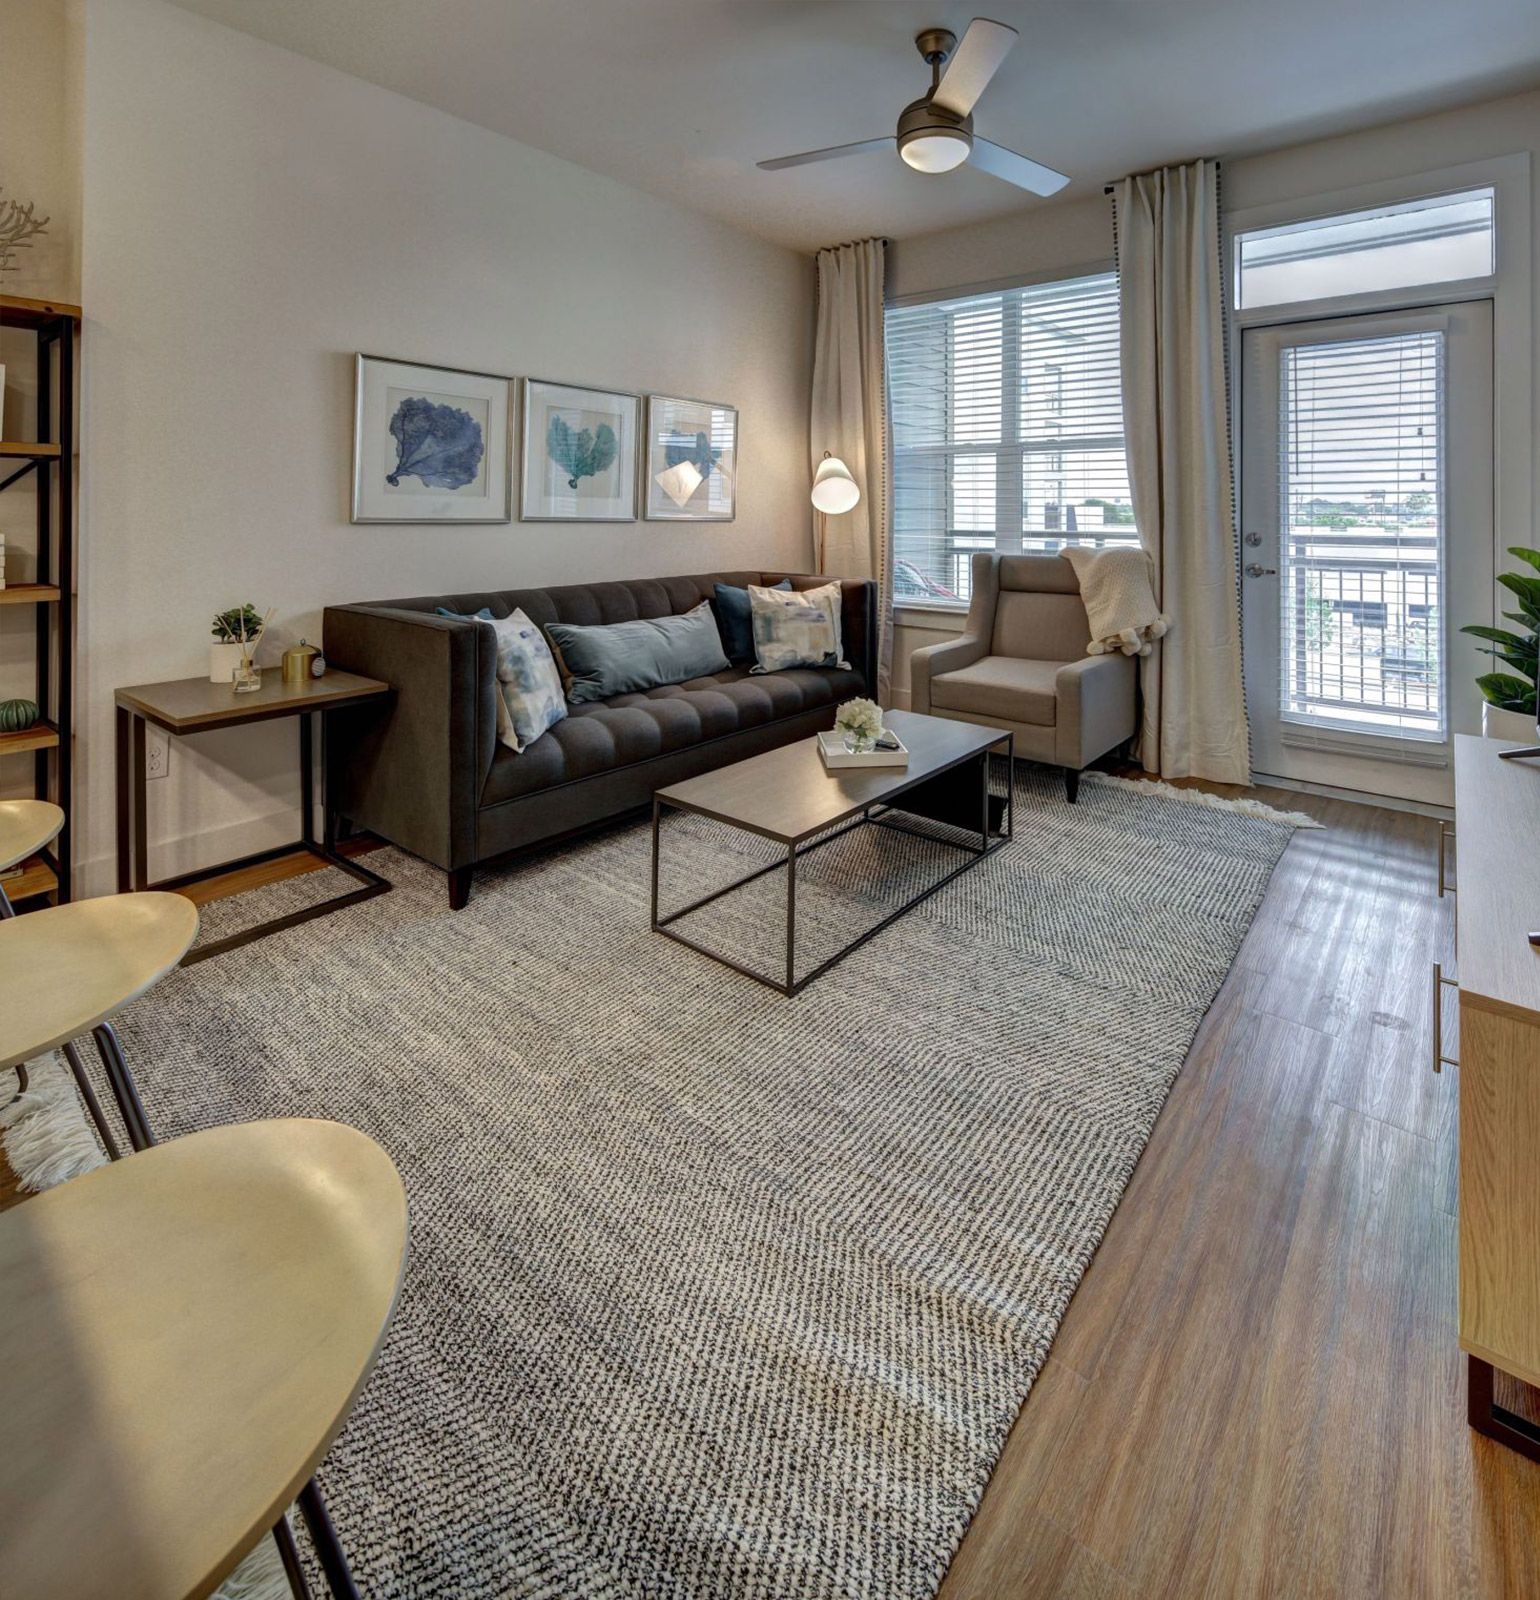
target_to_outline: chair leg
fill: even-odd
[[[464,908],[469,900],[471,893],[473,868],[466,866],[448,872],[448,888],[450,909],[457,911]]]
[[[293,1533],[286,1516],[281,1518],[272,1531],[283,1568],[295,1600],[314,1600],[303,1571]]]
[[[133,1149],[139,1152],[156,1144],[115,1031],[110,1023],[104,1022],[92,1031]]]
[[[360,1600],[360,1595],[316,1481],[313,1477],[300,1491],[297,1500],[318,1559],[334,1600]]]
[[[87,1075],[73,1041],[63,1045],[62,1050],[91,1119],[110,1159],[115,1160],[120,1158],[120,1150]]]
[[[29,1078],[25,1063],[18,1063],[14,1069],[17,1077],[17,1086],[15,1094],[0,1109],[4,1109],[19,1099],[27,1090],[29,1083]]]
[[[1065,771],[1066,796],[1068,804],[1075,804],[1077,800],[1081,773],[1079,769],[1067,769]]]

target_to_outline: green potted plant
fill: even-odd
[[[243,632],[247,639],[254,639],[261,631],[263,620],[261,615],[251,603],[222,611],[214,617],[211,629],[212,642],[210,648],[209,681],[229,685],[241,660],[241,643]]]
[[[1540,676],[1540,576],[1511,572],[1499,573],[1497,581],[1516,598],[1519,610],[1503,612],[1504,618],[1517,625],[1513,630],[1476,624],[1463,626],[1461,632],[1483,641],[1481,648],[1505,669],[1484,673],[1475,680],[1483,698],[1483,732],[1490,737],[1533,742],[1537,717],[1537,680]],[[1540,551],[1524,547],[1509,547],[1508,553],[1540,572]]]

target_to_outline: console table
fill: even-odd
[[[268,669],[258,690],[237,695],[230,686],[195,677],[116,690],[117,889],[179,889],[218,875],[302,851],[352,877],[361,887],[193,949],[184,960],[185,966],[390,890],[388,881],[337,852],[327,793],[323,736],[321,784],[325,823],[321,839],[314,834],[314,722],[333,710],[354,706],[392,693],[388,683],[337,670],[299,683],[285,682],[276,669]],[[299,721],[301,809],[301,837],[296,841],[153,883],[148,880],[146,724],[152,723],[173,737],[292,716]]]
[[[1540,1428],[1493,1401],[1494,1368],[1540,1387],[1540,952],[1527,937],[1540,927],[1540,760],[1501,761],[1498,752],[1518,747],[1473,736],[1455,737],[1457,826],[1457,942],[1459,978],[1459,1343],[1468,1355],[1470,1425],[1535,1460],[1540,1460]]]

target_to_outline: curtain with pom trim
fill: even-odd
[[[1250,781],[1249,738],[1243,686],[1224,336],[1224,301],[1216,163],[1201,161],[1126,178],[1114,186],[1121,324],[1121,380],[1128,465],[1136,525],[1155,566],[1157,606],[1170,620],[1170,631],[1141,664],[1143,766],[1165,777],[1191,776],[1243,785]]]

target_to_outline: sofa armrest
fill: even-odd
[[[981,636],[965,633],[955,638],[938,644],[917,648],[910,656],[910,709],[923,715],[931,712],[930,688],[932,679],[936,676],[974,664],[988,654],[987,643]]]
[[[496,653],[494,632],[474,621],[446,618],[417,611],[353,605],[325,608],[323,625],[324,651],[331,665],[384,680],[395,689],[388,705],[335,713],[327,719],[328,786],[333,810],[447,871],[476,860],[476,813],[496,747]]]
[[[1055,678],[1057,706],[1055,737],[1056,761],[1077,771],[1135,734],[1137,658],[1118,653],[1086,657],[1058,668]]]

